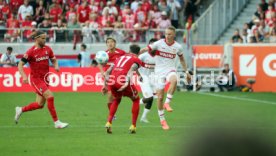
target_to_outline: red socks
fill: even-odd
[[[113,118],[117,110],[119,104],[121,100],[122,99],[114,99],[112,104],[110,106],[108,120],[108,122],[112,123]]]
[[[47,103],[48,109],[51,115],[54,122],[58,120],[57,115],[54,104],[54,97],[51,97],[47,99]]]
[[[43,108],[43,106],[41,106],[36,102],[32,102],[34,103],[30,103],[29,105],[22,107],[22,112],[33,111],[34,110]]]
[[[136,127],[137,118],[138,118],[140,104],[139,106],[140,99],[139,96],[137,99],[133,100],[132,111],[132,124]]]

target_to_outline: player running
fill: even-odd
[[[15,122],[18,123],[18,121],[23,112],[33,111],[34,110],[43,108],[46,101],[47,103],[48,109],[51,115],[54,122],[54,128],[64,128],[68,126],[68,123],[64,123],[59,120],[58,119],[54,104],[54,98],[53,94],[49,89],[48,81],[49,67],[49,61],[50,59],[56,71],[59,72],[58,62],[52,50],[49,46],[45,45],[46,39],[46,35],[43,31],[38,31],[34,33],[33,37],[35,40],[35,45],[30,48],[26,53],[21,60],[18,65],[18,69],[23,79],[23,83],[28,84],[28,78],[23,69],[23,66],[27,63],[29,63],[31,72],[30,75],[30,82],[32,86],[36,92],[36,101],[27,105],[23,107],[16,107]]]
[[[114,65],[113,65],[107,70],[106,75],[105,84],[102,90],[103,94],[107,92],[109,88],[114,98],[110,108],[108,119],[108,120],[105,126],[107,130],[107,133],[112,133],[111,127],[112,125],[112,120],[117,110],[118,106],[120,103],[122,96],[126,96],[130,98],[131,99],[133,103],[132,108],[132,124],[129,129],[131,134],[132,133],[136,133],[136,122],[138,117],[139,109],[139,98],[137,89],[131,81],[133,72],[137,70],[142,64],[141,60],[137,57],[138,54],[140,50],[140,47],[136,45],[131,45],[130,48],[130,54],[126,54],[120,57],[116,60]]]
[[[116,59],[125,54],[126,54],[126,52],[120,49],[116,48],[116,40],[113,38],[109,37],[106,39],[106,43],[108,50],[106,50],[107,53],[109,57],[109,59],[106,65],[102,66],[104,65],[98,64],[98,66],[103,77],[107,76],[106,75],[106,73],[105,73],[108,68],[112,65],[114,65],[114,63],[116,60]],[[107,95],[108,100],[107,104],[109,111],[113,100],[113,97],[110,91],[109,91]]]
[[[141,88],[143,94],[143,98],[141,99],[140,100],[140,104],[145,104],[145,107],[141,118],[140,121],[145,123],[149,123],[148,118],[147,120],[147,115],[150,111],[153,102],[155,90],[154,87],[154,79],[153,81],[155,63],[154,56],[149,53],[144,53],[140,55],[139,54],[139,58],[145,65],[144,67],[140,67],[138,70],[140,74],[141,77],[139,81],[138,81]],[[151,39],[148,44],[152,44],[158,40],[155,39]]]
[[[155,52],[155,77],[157,78],[155,83],[158,99],[157,98],[158,112],[159,116],[162,127],[164,130],[168,130],[169,128],[164,116],[164,110],[165,108],[168,112],[172,112],[173,110],[170,106],[170,102],[176,89],[177,83],[176,66],[175,68],[176,55],[178,55],[180,60],[180,62],[187,75],[187,78],[190,79],[190,75],[188,71],[187,72],[187,68],[183,54],[183,50],[180,44],[178,43],[174,40],[175,36],[175,29],[174,27],[170,27],[165,30],[165,39],[161,39],[145,48],[141,49],[140,53],[142,53],[148,51],[151,53]],[[167,80],[170,84],[167,94],[167,97],[163,106],[163,102],[164,90],[166,83]]]

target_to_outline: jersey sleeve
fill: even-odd
[[[181,45],[180,44],[177,52],[178,57],[179,56],[182,56],[184,52],[184,51]]]
[[[154,43],[147,46],[149,49],[149,51],[156,50],[157,50],[158,46],[160,42],[160,40],[155,42]]]
[[[135,62],[140,68],[141,66],[144,67],[145,65],[146,64],[139,59],[140,58],[135,58],[134,64]]]
[[[50,47],[49,50],[49,58],[51,59],[55,58],[55,56],[52,49]]]
[[[30,49],[24,54],[22,59],[26,60],[28,63],[30,61],[33,56],[32,55],[32,49]],[[25,61],[23,62],[27,63]]]

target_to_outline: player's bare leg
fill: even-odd
[[[55,128],[65,128],[69,125],[68,123],[64,123],[59,120],[58,119],[54,104],[54,97],[52,92],[49,89],[47,90],[43,93],[43,97],[45,98],[47,102],[47,106],[51,116],[54,122],[55,126]]]
[[[160,119],[160,124],[161,122],[162,127],[164,130],[168,130],[169,128],[169,126],[168,126],[166,121],[165,118],[164,110],[163,105],[164,89],[158,89],[157,92],[157,98],[158,96],[157,101],[158,114]]]
[[[18,123],[19,119],[23,112],[32,111],[37,109],[41,109],[43,108],[46,101],[46,99],[38,94],[36,94],[36,102],[30,103],[29,105],[22,107],[16,107],[15,110],[16,110],[15,121],[16,125]]]
[[[176,89],[177,85],[177,77],[176,75],[172,75],[169,77],[169,81],[170,85],[169,88],[167,92],[167,96],[164,104],[164,108],[169,112],[171,112],[174,110],[170,107],[170,103],[173,97],[173,95]]]

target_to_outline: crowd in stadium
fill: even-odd
[[[232,43],[276,43],[276,0],[269,0],[269,2],[266,2],[266,0],[261,0],[261,3],[257,5],[257,10],[254,14],[251,21],[247,23],[245,23],[241,33],[237,28],[233,35],[231,39]]]
[[[48,41],[62,42],[73,41],[77,42],[82,41],[85,43],[104,41],[105,38],[111,35],[120,37],[119,39],[123,42],[134,41],[144,41],[146,30],[150,28],[153,29],[164,29],[172,25],[177,28],[183,27],[184,24],[180,24],[180,21],[185,21],[194,19],[200,0],[115,0],[38,0],[0,0],[0,28],[1,30],[0,37],[3,37],[5,42],[25,42],[32,41],[31,34],[35,29],[39,29],[48,33]],[[160,38],[163,34],[156,32],[154,34],[156,38]],[[121,28],[125,29],[120,31],[114,31],[114,29],[119,29]]]

